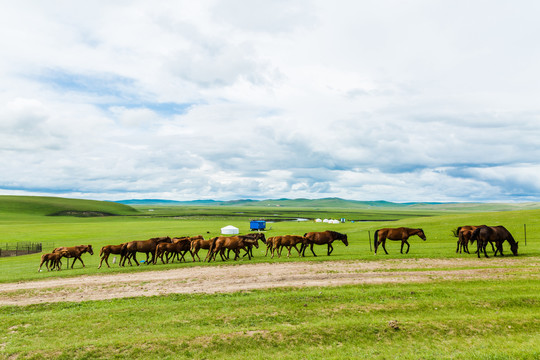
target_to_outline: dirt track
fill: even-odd
[[[514,277],[531,277],[540,278],[540,258],[506,257],[486,259],[392,259],[372,261],[345,261],[236,264],[230,262],[218,267],[194,267],[160,271],[148,271],[128,274],[98,275],[4,284],[0,284],[0,305],[24,305],[51,302],[71,302],[129,297],[161,295],[175,293],[204,293],[231,292],[282,287],[335,286],[349,284],[425,282],[452,280],[496,279]]]

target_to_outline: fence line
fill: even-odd
[[[6,243],[0,244],[0,257],[5,257],[25,255],[29,254],[42,252],[43,248],[43,243],[31,242],[18,242],[16,243]]]

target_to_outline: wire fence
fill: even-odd
[[[44,245],[43,243],[33,242],[19,242],[15,243],[0,243],[0,257],[5,257],[18,256],[36,253],[42,252]],[[48,243],[47,246],[48,247],[52,244]],[[54,246],[54,244],[51,245]]]

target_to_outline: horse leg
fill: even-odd
[[[330,255],[331,254],[333,250],[333,247],[330,242],[328,245],[328,249],[327,254],[329,257]]]
[[[317,256],[314,252],[314,248],[313,250],[314,246],[314,243],[311,243],[310,245],[310,249],[314,256],[316,257]]]
[[[385,251],[386,254],[388,254],[388,253],[385,247],[386,238],[384,238],[381,243],[382,246],[384,251]]]
[[[408,254],[410,246],[408,242],[409,241],[405,241],[405,242],[407,245],[406,255],[407,254]]]
[[[136,252],[133,252],[132,255],[132,257],[137,266],[141,266],[140,265],[137,259],[136,258]]]

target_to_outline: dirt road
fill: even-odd
[[[389,259],[373,261],[344,261],[237,264],[231,262],[215,267],[184,267],[171,270],[86,276],[15,283],[0,284],[0,305],[24,305],[51,302],[71,302],[129,297],[162,295],[176,293],[204,293],[231,292],[282,287],[335,286],[349,284],[427,282],[446,280],[498,279],[512,277],[533,277],[540,278],[540,258],[507,257],[503,258],[479,259]]]

